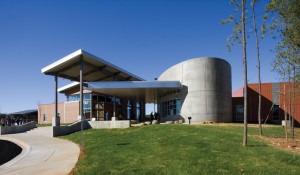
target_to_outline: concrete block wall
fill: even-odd
[[[74,123],[66,126],[53,126],[53,137],[61,136],[70,134],[76,132],[81,131],[81,121],[78,121]],[[92,127],[89,124],[86,120],[83,120],[82,122],[83,126],[83,130],[89,129]]]
[[[130,121],[128,120],[117,120],[113,121],[113,120],[111,121],[89,121],[89,123],[93,129],[108,128],[129,128],[130,126]]]
[[[130,126],[130,121],[128,120],[121,120],[103,121],[89,121],[83,120],[83,130],[89,129],[94,128],[92,129],[109,128],[129,128]],[[66,126],[54,126],[53,129],[53,137],[61,136],[70,134],[76,132],[81,131],[81,123],[82,122],[78,121],[74,123]]]
[[[36,122],[34,121],[30,122],[29,122],[19,126],[0,126],[0,135],[11,134],[26,132],[32,129],[36,128]]]

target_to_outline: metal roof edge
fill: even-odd
[[[112,81],[106,82],[100,81],[102,82],[88,82],[87,85],[87,89],[100,88],[173,88],[177,87],[181,89],[182,87],[182,85],[180,81]]]
[[[146,80],[142,78],[121,68],[109,62],[94,55],[82,49],[80,49],[64,57],[49,65],[41,69],[41,73],[47,74],[47,72],[48,72],[55,67],[78,56],[81,55],[83,55],[84,60],[85,59],[84,56],[91,57],[91,58],[100,62],[102,62],[107,65],[127,74],[141,81],[145,81]]]
[[[72,82],[74,83],[71,83],[62,87],[57,89],[57,92],[61,93],[62,92],[69,89],[79,85],[81,83],[77,82]]]
[[[64,57],[49,65],[41,69],[41,73],[45,73],[58,65],[63,63],[77,56],[81,55],[84,51],[81,49],[78,50]]]
[[[24,115],[29,113],[38,112],[38,109],[31,109],[29,110],[25,110],[11,113],[8,114],[12,115]]]

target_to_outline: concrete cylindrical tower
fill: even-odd
[[[222,122],[230,122],[232,119],[232,113],[231,76],[231,67],[229,63],[223,59],[210,57],[205,57],[201,58],[197,58],[188,60],[175,65],[164,72],[157,80],[173,80],[180,81],[184,88],[177,94],[170,94],[170,95],[159,99],[159,103],[176,98],[180,98],[181,104],[181,109],[180,116],[188,123],[188,117],[192,117],[191,121],[192,123],[205,121]],[[176,116],[166,116],[166,120],[178,119],[178,115]]]

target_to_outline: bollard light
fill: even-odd
[[[193,117],[188,117],[189,123],[190,125],[191,118]]]

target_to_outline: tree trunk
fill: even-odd
[[[286,104],[286,82],[282,82],[284,83],[284,112],[285,126],[285,134],[286,142],[288,142],[288,138],[287,123],[287,119]]]
[[[292,104],[293,108],[292,113],[292,122],[291,126],[292,130],[292,140],[294,141],[295,134],[294,133],[294,124],[295,108],[295,98],[296,82],[296,78],[297,74],[296,73],[296,68],[294,64],[293,66],[293,74],[294,72],[293,79],[293,93]]]
[[[287,104],[285,104],[286,108],[289,108],[287,109],[289,110],[286,109],[285,113],[286,119],[288,114],[288,128],[289,126],[292,133],[292,130],[291,123],[292,125],[291,112],[292,114],[291,110],[292,106],[291,101],[292,103],[291,96],[291,66],[290,62],[291,64],[291,60],[289,57],[288,64],[288,68],[287,72],[288,74],[288,78],[287,76],[288,80],[287,87],[285,87],[285,96],[285,100]],[[286,140],[288,143],[288,130],[286,127]],[[287,91],[288,93],[287,95],[286,93]],[[286,100],[286,96],[288,97]]]
[[[258,89],[259,93],[258,100],[258,116],[259,132],[259,136],[262,136],[262,132],[261,115],[261,80],[260,67],[261,69],[260,63],[260,59],[259,46],[259,42],[257,29],[256,24],[255,9],[255,5],[256,1],[254,0],[252,2],[252,8],[253,22],[255,34],[256,42],[256,52],[258,63],[258,67],[257,65],[258,71]]]
[[[289,113],[288,118],[290,130],[291,128],[292,130],[291,125],[291,108],[292,106],[291,101],[292,103],[291,96],[291,60],[289,57],[288,64],[289,62],[288,67],[288,91],[287,89],[288,95],[288,115]]]
[[[248,89],[247,83],[248,85],[247,78],[247,64],[246,47],[246,40],[245,23],[245,0],[242,0],[242,35],[243,54],[244,74],[244,133],[243,142],[243,146],[247,146],[247,87]]]

